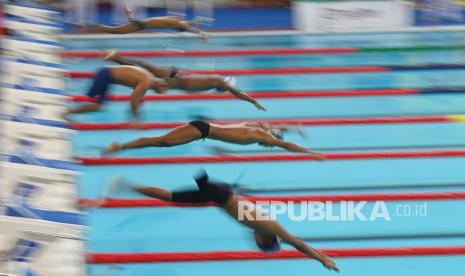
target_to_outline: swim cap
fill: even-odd
[[[276,138],[280,140],[283,140],[284,139],[284,135],[282,131],[278,129],[272,129],[268,132]]]
[[[281,246],[281,244],[280,240],[277,235],[274,235],[271,243],[261,244],[257,243],[257,245],[260,249],[261,250],[265,252],[272,252],[280,250]]]

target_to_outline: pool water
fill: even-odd
[[[316,162],[310,161],[102,166],[84,167],[80,183],[80,193],[82,198],[97,198],[114,175],[121,172],[127,179],[146,185],[156,185],[169,189],[195,187],[191,176],[204,167],[213,178],[228,182],[238,182],[243,192],[255,195],[276,195],[327,194],[465,191],[465,158],[444,158],[427,159],[383,159]],[[88,252],[187,252],[241,250],[256,250],[250,230],[241,226],[214,207],[196,208],[137,208],[99,209],[90,211],[87,220],[91,227]],[[337,118],[353,117],[465,114],[465,96],[461,94],[440,94],[420,95],[265,99],[259,100],[269,112],[258,111],[249,103],[237,100],[152,101],[144,103],[142,113],[145,122],[183,122],[202,117],[221,120]],[[362,248],[412,246],[449,246],[465,244],[465,204],[463,200],[407,201],[385,202],[391,215],[401,206],[427,205],[427,216],[392,216],[390,221],[291,221],[286,215],[277,218],[291,233],[304,238],[315,248]],[[106,39],[79,38],[65,40],[68,50],[82,51],[109,48],[124,50],[184,50],[280,48],[369,47],[410,47],[432,45],[464,45],[465,32],[423,32],[409,33],[322,35],[215,36],[206,44],[188,36],[127,38],[122,36]],[[325,152],[406,151],[441,149],[465,149],[465,124],[457,122],[434,123],[312,126],[304,128],[310,135],[309,142],[292,133],[285,138]],[[318,67],[364,65],[411,65],[437,63],[465,63],[465,50],[439,50],[435,51],[374,52],[341,54],[160,58],[144,58],[149,62],[191,69]],[[238,76],[236,85],[244,91],[276,91],[382,88],[419,88],[465,86],[464,70],[430,70],[397,72]],[[234,261],[137,264],[116,265],[121,268],[113,275],[330,275],[317,262],[305,259],[290,260]],[[374,258],[336,258],[343,275],[465,275],[464,256],[433,256]],[[116,155],[142,157],[214,155],[220,150],[236,154],[264,154],[285,152],[279,149],[262,148],[258,146],[241,146],[206,140],[171,148],[151,148],[129,151]],[[127,130],[79,132],[74,139],[75,155],[80,156],[95,156],[112,141],[126,142],[139,137],[162,135],[167,129],[145,131]],[[120,122],[129,120],[128,102],[110,102],[102,112],[72,116],[78,122]],[[110,63],[97,59],[73,58],[65,61],[71,71],[93,71]],[[68,84],[70,94],[84,94],[89,84],[89,79],[71,79]],[[96,274],[111,266],[105,265],[89,265],[89,271]],[[111,90],[113,94],[129,94],[129,89],[115,85]],[[129,192],[120,192],[117,197],[141,197]]]

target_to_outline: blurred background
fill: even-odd
[[[371,209],[378,201],[384,203],[392,220],[359,221],[294,221],[283,213],[277,219],[288,231],[333,257],[344,275],[464,275],[465,247],[465,144],[463,138],[465,134],[465,0],[188,0],[21,0],[0,0],[1,63],[0,96],[0,275],[244,275],[331,275],[318,262],[297,257],[285,242],[280,253],[262,254],[253,241],[251,231],[232,220],[212,206],[180,207],[149,200],[127,189],[112,189],[116,175],[143,185],[156,185],[172,190],[196,187],[191,177],[204,167],[213,179],[231,183],[238,194],[259,199],[272,197],[291,202],[296,198],[333,204],[337,214],[345,201],[364,202]],[[268,111],[260,111],[228,94],[212,90],[195,93],[172,89],[161,95],[148,92],[141,110],[143,131],[129,128],[129,97],[133,89],[115,84],[110,87],[108,100],[98,112],[68,115],[69,109],[92,101],[86,95],[98,70],[116,64],[104,58],[113,49],[122,57],[161,66],[172,66],[191,73],[218,74],[230,77],[236,87],[259,101]],[[329,155],[327,162],[320,162],[277,148],[265,148],[258,145],[236,145],[207,139],[176,147],[139,149],[104,158],[100,153],[113,141],[124,143],[142,137],[161,136],[172,128],[197,119],[222,123],[257,121],[294,126],[311,137],[287,132],[285,139]],[[131,9],[134,21],[173,15],[207,33],[208,40],[199,39],[197,33],[181,32],[175,29],[149,28],[125,34],[103,34],[101,26],[114,27],[130,23],[124,12],[125,7]]]

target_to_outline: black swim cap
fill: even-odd
[[[272,252],[280,250],[281,246],[281,244],[280,240],[277,235],[274,235],[272,238],[272,242],[264,244],[261,244],[257,243],[257,245],[260,249],[261,250],[265,252]]]
[[[272,129],[268,132],[276,138],[280,140],[283,140],[284,138],[284,134],[281,130],[277,129]]]

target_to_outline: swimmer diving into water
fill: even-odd
[[[176,67],[168,66],[158,66],[139,60],[124,58],[120,57],[116,51],[111,51],[104,59],[115,62],[121,65],[128,65],[142,68],[152,73],[155,77],[165,79],[168,84],[168,89],[174,89],[183,90],[189,92],[207,91],[208,90],[215,89],[221,92],[227,91],[242,100],[252,103],[257,109],[265,111],[267,110],[254,99],[235,87],[234,86],[230,78],[219,75],[189,74],[185,74]]]
[[[202,40],[207,41],[207,34],[198,28],[193,26],[190,22],[182,20],[180,17],[174,16],[151,17],[146,19],[140,20],[135,20],[132,16],[131,11],[128,7],[124,7],[124,12],[129,22],[129,23],[123,25],[115,26],[98,25],[93,27],[94,30],[107,33],[118,34],[126,34],[136,32],[141,30],[154,28],[167,29],[174,29],[183,32],[189,32],[196,33]]]
[[[210,181],[207,174],[203,171],[195,180],[199,189],[173,192],[157,187],[150,187],[136,186],[120,179],[112,185],[128,185],[135,191],[146,196],[169,202],[180,203],[201,203],[214,202],[224,211],[234,219],[246,226],[254,230],[254,236],[256,244],[262,251],[269,252],[280,250],[280,240],[281,240],[291,245],[304,254],[319,261],[325,268],[339,272],[338,268],[332,259],[328,256],[309,246],[301,239],[290,234],[277,222],[270,219],[257,219],[257,213],[253,210],[249,210],[248,215],[241,214],[240,211],[244,204],[250,205],[252,203],[237,195],[232,191],[231,186],[227,184]]]
[[[237,124],[214,124],[203,121],[193,121],[189,123],[175,128],[164,135],[159,137],[149,137],[141,138],[125,144],[119,144],[114,142],[106,149],[101,154],[110,154],[129,149],[151,147],[169,147],[186,144],[196,140],[208,138],[225,142],[244,145],[257,143],[262,146],[268,147],[277,146],[286,149],[290,151],[306,153],[312,155],[319,160],[326,160],[326,155],[300,146],[294,143],[283,141],[283,132],[290,130],[285,127],[277,127],[269,124],[249,122]]]
[[[105,67],[99,70],[94,77],[94,81],[87,95],[95,100],[95,102],[68,109],[67,114],[84,113],[98,111],[102,106],[105,103],[110,84],[119,84],[133,88],[130,105],[131,105],[131,111],[134,122],[140,120],[139,112],[139,108],[143,97],[149,89],[154,89],[157,93],[161,93],[167,89],[167,82],[163,79],[154,77],[150,72],[142,68],[131,66],[115,66],[111,67]]]

